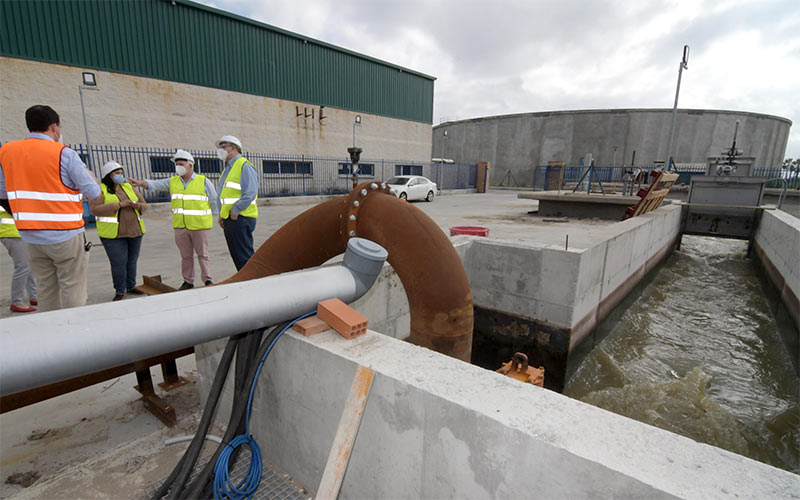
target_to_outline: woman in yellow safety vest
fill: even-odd
[[[29,265],[27,251],[16,227],[13,217],[0,205],[0,241],[6,248],[13,262],[14,269],[11,281],[11,298],[10,311],[15,312],[32,312],[37,310],[34,306],[38,305],[36,283],[33,273]],[[24,300],[27,291],[28,302]]]
[[[141,293],[134,289],[136,284],[137,262],[145,229],[141,216],[147,206],[141,194],[137,192],[125,178],[123,167],[116,162],[110,161],[101,167],[101,188],[104,198],[104,203],[95,209],[97,231],[110,262],[115,295],[113,301],[121,300],[128,293]]]

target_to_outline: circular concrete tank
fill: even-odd
[[[575,165],[590,152],[598,166],[630,165],[635,151],[635,165],[649,165],[665,160],[672,109],[612,109],[529,113],[487,117],[442,123],[433,129],[433,152],[460,163],[492,162],[491,184],[499,184],[511,172],[518,186],[531,186],[535,167],[553,161],[562,161],[569,165]],[[719,156],[723,149],[731,147],[736,121],[740,121],[736,146],[747,156],[756,157],[757,167],[779,168],[784,158],[791,121],[783,117],[738,111],[678,109],[676,122],[673,155],[676,163],[704,163],[709,156]],[[445,129],[449,135],[443,139]]]

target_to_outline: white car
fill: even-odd
[[[390,187],[391,193],[403,200],[425,200],[429,202],[433,201],[437,189],[437,185],[425,177],[412,175],[402,176],[393,177],[385,182]]]

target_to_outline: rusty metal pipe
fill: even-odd
[[[242,281],[319,265],[343,252],[348,239],[355,236],[367,238],[384,247],[389,253],[388,260],[399,276],[408,297],[411,319],[410,342],[470,362],[473,324],[472,295],[464,267],[450,240],[432,219],[413,205],[390,194],[387,187],[365,181],[349,195],[329,200],[302,213],[274,233],[256,252],[244,267],[224,283]]]

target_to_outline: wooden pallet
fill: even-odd
[[[659,207],[678,178],[678,174],[661,171],[654,171],[650,173],[654,178],[653,182],[646,188],[641,189],[637,194],[641,199],[636,205],[627,208],[623,220],[647,213]]]

